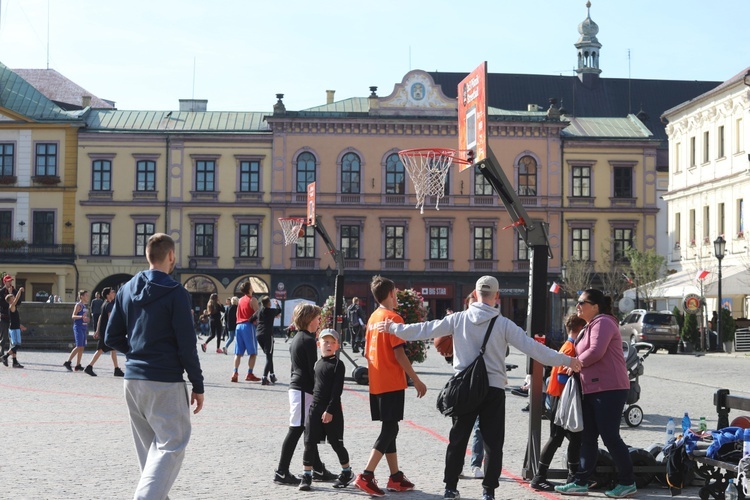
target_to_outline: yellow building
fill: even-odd
[[[74,242],[75,200],[77,185],[78,130],[83,126],[82,111],[66,111],[47,98],[15,73],[0,63],[0,270],[14,276],[18,287],[25,287],[25,300],[45,300],[52,293],[67,301],[74,300],[77,283]]]
[[[144,250],[148,237],[155,232],[165,232],[174,238],[177,246],[177,278],[192,292],[196,308],[204,307],[210,293],[218,293],[222,299],[233,295],[240,280],[252,277],[257,293],[268,292],[271,253],[269,208],[271,136],[260,112],[208,112],[204,100],[184,100],[179,111],[171,112],[92,110],[86,116],[86,128],[79,135],[79,187],[76,198],[76,244],[81,287],[93,290],[120,284],[147,267]]]

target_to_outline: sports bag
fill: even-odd
[[[490,322],[477,358],[463,370],[450,378],[438,395],[436,406],[443,416],[458,417],[472,412],[482,403],[489,390],[489,380],[483,355],[491,332],[497,318],[497,315]]]

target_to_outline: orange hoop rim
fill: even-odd
[[[279,217],[278,220],[281,221],[295,221],[300,223],[303,225],[308,225],[308,221],[306,218],[294,217]]]
[[[431,155],[440,156],[446,156],[451,158],[453,162],[460,164],[467,165],[473,164],[473,160],[468,158],[473,158],[474,154],[473,150],[456,150],[448,148],[413,148],[399,151],[399,156],[412,157],[422,157]],[[463,159],[462,154],[467,157]]]

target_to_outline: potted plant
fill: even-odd
[[[334,329],[336,328],[334,324],[333,318],[334,310],[334,296],[329,296],[321,310],[321,329],[329,328]],[[344,299],[342,306],[342,314],[346,309],[346,304]]]
[[[720,330],[719,335],[724,347],[724,351],[728,353],[734,352],[733,351],[736,328],[736,323],[729,310],[721,307]]]
[[[413,289],[406,289],[397,291],[397,300],[398,304],[395,310],[403,319],[405,324],[419,323],[425,320],[428,312],[424,306],[423,299],[420,293]],[[427,344],[423,341],[408,341],[405,346],[405,352],[411,363],[421,363],[426,359],[427,351]]]
[[[27,245],[27,241],[22,239],[16,240],[11,239],[9,240],[0,240],[0,249],[7,250],[15,250],[23,248]]]
[[[699,336],[698,324],[696,315],[692,314],[686,314],[681,332],[682,345],[684,354],[693,352],[695,342],[698,340]]]

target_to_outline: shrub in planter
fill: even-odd
[[[684,344],[692,347],[699,339],[699,332],[697,319],[696,315],[692,314],[686,314],[685,317],[684,324],[681,331],[681,337]]]
[[[720,337],[722,342],[734,342],[736,329],[736,323],[729,310],[721,307],[721,328]]]

